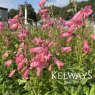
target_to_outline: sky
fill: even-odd
[[[4,7],[9,9],[13,8],[17,9],[19,4],[24,4],[25,0],[0,0],[0,7]],[[49,3],[48,1],[46,5],[51,5],[51,4],[61,7],[66,6],[69,2],[69,0],[50,0]],[[42,0],[27,0],[29,4],[30,2],[37,13],[38,9],[39,11],[39,7],[38,3]],[[78,2],[83,1],[88,1],[86,0],[77,0]]]

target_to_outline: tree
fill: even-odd
[[[76,0],[70,0],[70,2],[67,6],[63,7],[57,7],[53,5],[52,7],[53,11],[54,17],[61,17],[67,20],[71,19],[71,17],[75,14],[74,7],[72,3],[72,1],[78,1]],[[91,1],[95,2],[95,0],[93,1],[94,0],[89,0],[87,1],[77,2],[77,7],[75,7],[77,11],[76,12],[80,10],[86,6],[87,5],[92,5],[93,13],[95,13],[95,3],[91,3]],[[51,12],[51,7],[49,6],[50,7],[45,7],[48,8]]]
[[[31,4],[27,4],[27,8],[28,12],[27,14],[28,16],[28,20],[30,23],[32,19],[34,22],[37,22],[37,15],[35,11],[34,10],[34,9]],[[25,10],[24,12],[25,8],[25,5],[21,5],[24,16],[25,14]]]
[[[18,10],[14,9],[10,9],[8,13],[8,18],[12,18],[16,15],[18,14]]]
[[[28,22],[31,22],[32,19],[34,22],[37,22],[37,16],[35,11],[34,10],[34,9],[31,4],[27,4],[28,16]],[[18,14],[19,11],[15,9],[11,9],[8,14],[8,17],[11,18]],[[20,5],[22,9],[23,13],[24,16],[25,14],[25,5]]]

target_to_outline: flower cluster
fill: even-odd
[[[26,36],[27,38],[28,32],[28,31],[25,27],[21,29],[18,34],[18,40],[20,41],[24,39]]]
[[[4,28],[4,25],[1,21],[0,23],[0,30],[1,32]]]
[[[17,30],[19,26],[19,20],[18,22],[19,16],[17,15],[11,19],[8,20],[8,24],[9,24],[11,30]]]
[[[69,37],[66,42],[67,43],[71,42],[72,38],[73,33],[74,35],[74,31],[77,27],[77,29],[84,25],[85,25],[85,18],[86,20],[89,16],[90,15],[93,13],[91,6],[86,6],[85,8],[77,12],[71,19],[72,20],[66,21],[61,19],[63,18],[60,18],[60,25],[65,27],[69,27],[68,28],[67,32],[63,32],[65,31],[61,32],[60,37],[62,38]],[[86,39],[84,37],[84,44],[83,51],[84,53],[88,53],[90,50],[88,46],[88,43]],[[91,35],[91,39],[92,38],[95,36]]]
[[[36,71],[37,76],[40,76],[43,69],[49,65],[50,65],[50,60],[51,58],[58,67],[59,69],[61,69],[59,68],[64,66],[64,63],[60,62],[59,60],[54,57],[53,56],[49,50],[49,48],[53,43],[49,41],[42,40],[39,38],[34,38],[33,42],[37,45],[38,45],[38,47],[32,48],[30,50],[33,55],[35,52],[36,56],[31,60],[30,69],[31,69],[35,68],[37,72]]]
[[[46,0],[42,0],[39,4],[39,5],[41,9],[39,12],[40,16],[41,14],[42,21],[43,19],[42,29],[47,29],[49,27],[53,26],[55,22],[55,21],[50,19],[50,16],[48,11],[45,7],[44,9],[44,6],[46,2]]]

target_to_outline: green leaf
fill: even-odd
[[[18,79],[19,85],[26,83],[26,80],[24,79]]]
[[[95,84],[93,84],[91,88],[90,93],[89,95],[95,95]]]

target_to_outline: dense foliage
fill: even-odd
[[[69,19],[73,16],[75,12],[74,11],[74,7],[73,3],[68,4],[67,6],[60,8],[62,7],[58,7],[53,5],[51,9],[51,5],[50,7],[46,7],[51,11],[53,10],[53,12],[54,17],[61,17],[65,19]],[[92,5],[93,13],[95,13],[95,0],[92,1],[90,0],[87,1],[77,2],[77,11],[78,11],[84,7],[85,6],[91,4]]]
[[[36,13],[34,10],[34,9],[31,4],[27,4],[28,17],[28,21],[31,22],[33,20],[35,22],[37,22],[37,18]],[[16,15],[17,15],[19,10],[14,9],[10,9],[8,13],[8,17],[11,18],[12,18]],[[25,11],[25,5],[20,5],[22,9],[23,15],[24,17]]]

